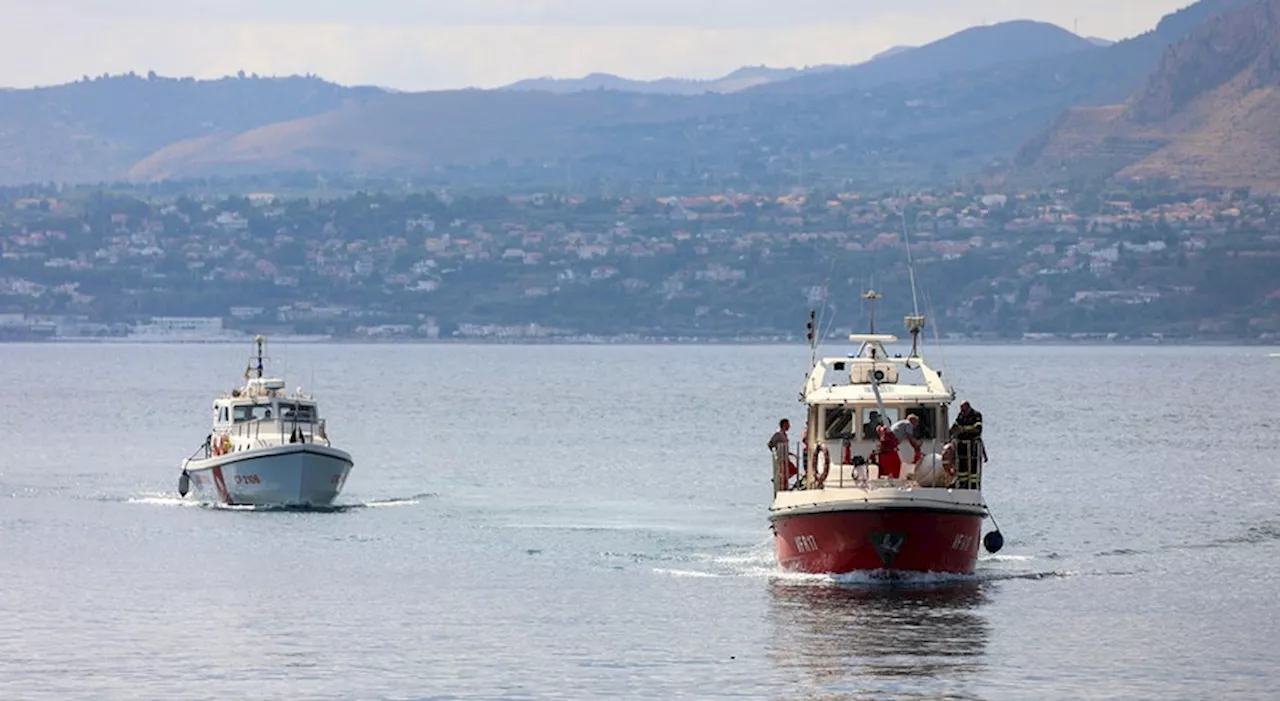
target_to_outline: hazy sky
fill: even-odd
[[[242,70],[264,74],[314,73],[345,84],[373,84],[411,90],[503,85],[528,76],[578,77],[594,70],[638,78],[718,76],[742,65],[790,66],[857,62],[893,45],[924,43],[974,24],[1024,18],[1053,22],[1070,30],[1078,19],[1080,34],[1120,39],[1152,28],[1161,16],[1193,0],[0,0],[0,86],[20,87],[61,83],[89,74],[156,71],[164,75],[216,77]]]

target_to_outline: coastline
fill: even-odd
[[[441,339],[409,338],[306,337],[267,336],[273,345],[470,345],[569,346],[597,345],[632,346],[805,346],[803,339],[767,336],[761,337],[597,337],[588,335],[550,338],[525,337],[515,338],[492,338],[478,337]],[[1280,340],[1266,340],[1235,338],[1191,338],[1163,339],[1149,338],[1109,339],[1092,338],[1084,339],[1055,338],[1051,339],[953,338],[940,343],[930,340],[925,346],[941,346],[1092,347],[1250,347],[1280,349]],[[252,335],[241,338],[178,339],[142,339],[126,337],[58,337],[27,339],[0,339],[0,345],[96,345],[172,346],[195,345],[240,345],[252,341]],[[1280,357],[1280,352],[1274,352],[1271,357]]]

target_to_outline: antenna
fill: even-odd
[[[912,258],[906,214],[906,204],[904,201],[901,211],[901,217],[903,229],[904,245],[906,249],[909,275],[913,301],[913,309],[914,315],[919,316],[919,309],[916,284],[914,263]]]

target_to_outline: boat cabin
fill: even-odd
[[[237,399],[228,401],[220,400],[214,404],[214,429],[225,428],[248,422],[274,421],[285,424],[314,424],[319,422],[318,409],[314,402],[285,399],[259,399],[253,400]]]
[[[298,390],[292,395],[285,395],[285,381],[273,378],[255,378],[247,381],[246,385],[214,400],[211,449],[214,454],[300,442],[326,442],[325,427],[314,399]]]
[[[943,382],[940,374],[927,365],[918,354],[891,354],[885,346],[898,340],[893,334],[853,334],[849,340],[860,345],[857,352],[847,356],[816,359],[801,394],[807,409],[803,441],[789,458],[798,466],[800,488],[807,489],[862,485],[889,480],[881,469],[879,429],[913,416],[918,418],[914,438],[919,442],[923,460],[917,465],[914,460],[914,449],[908,441],[901,441],[897,451],[903,465],[891,482],[919,481],[920,486],[943,486],[940,473],[950,425],[949,406],[955,395]]]

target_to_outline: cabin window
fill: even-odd
[[[917,438],[923,440],[933,440],[937,435],[937,424],[936,419],[937,413],[934,407],[918,406],[905,409],[905,413],[906,417],[915,416],[919,417],[919,423],[917,431]]]
[[[281,402],[278,406],[280,414],[280,418],[285,422],[310,423],[316,421],[316,407],[313,405]]]
[[[890,426],[899,419],[899,410],[896,408],[886,408],[883,413],[877,408],[875,409],[864,409],[863,414],[864,420],[862,426],[862,434],[863,440],[875,440],[878,438],[876,428],[880,425]]]
[[[856,439],[854,428],[855,413],[852,409],[836,407],[825,409],[825,439],[830,440]]]
[[[233,419],[237,423],[258,420],[270,420],[274,418],[275,414],[269,405],[240,405],[234,407]]]

